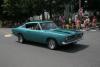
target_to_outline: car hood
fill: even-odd
[[[50,30],[50,32],[62,35],[68,36],[76,34],[79,34],[81,32],[73,30],[60,29],[53,29],[55,30]]]

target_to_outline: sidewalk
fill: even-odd
[[[80,31],[84,31],[82,32],[89,31],[95,31],[93,32],[98,31],[100,30],[97,26],[97,28],[93,29],[95,28],[89,28],[88,30],[82,29],[80,29]]]
[[[100,31],[100,22],[97,23],[97,29],[98,27]]]

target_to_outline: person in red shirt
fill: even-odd
[[[79,18],[77,17],[75,24],[76,25],[76,29],[80,29],[80,24],[81,22]]]

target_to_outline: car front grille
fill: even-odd
[[[68,41],[71,41],[76,40],[81,38],[83,36],[80,34],[76,34],[78,35],[73,35],[68,37]]]

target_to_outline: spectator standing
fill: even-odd
[[[61,27],[64,28],[65,26],[65,20],[64,16],[60,16],[60,18],[59,18],[61,23]]]
[[[79,18],[77,16],[76,22],[75,20],[76,29],[80,29],[81,25],[80,24],[81,22]]]
[[[88,30],[89,29],[90,21],[89,17],[86,17],[84,21],[85,30]]]
[[[94,16],[92,20],[92,27],[95,28],[96,28],[96,22],[97,20],[95,16]]]
[[[72,26],[72,22],[70,16],[69,19],[68,18],[70,29]]]

